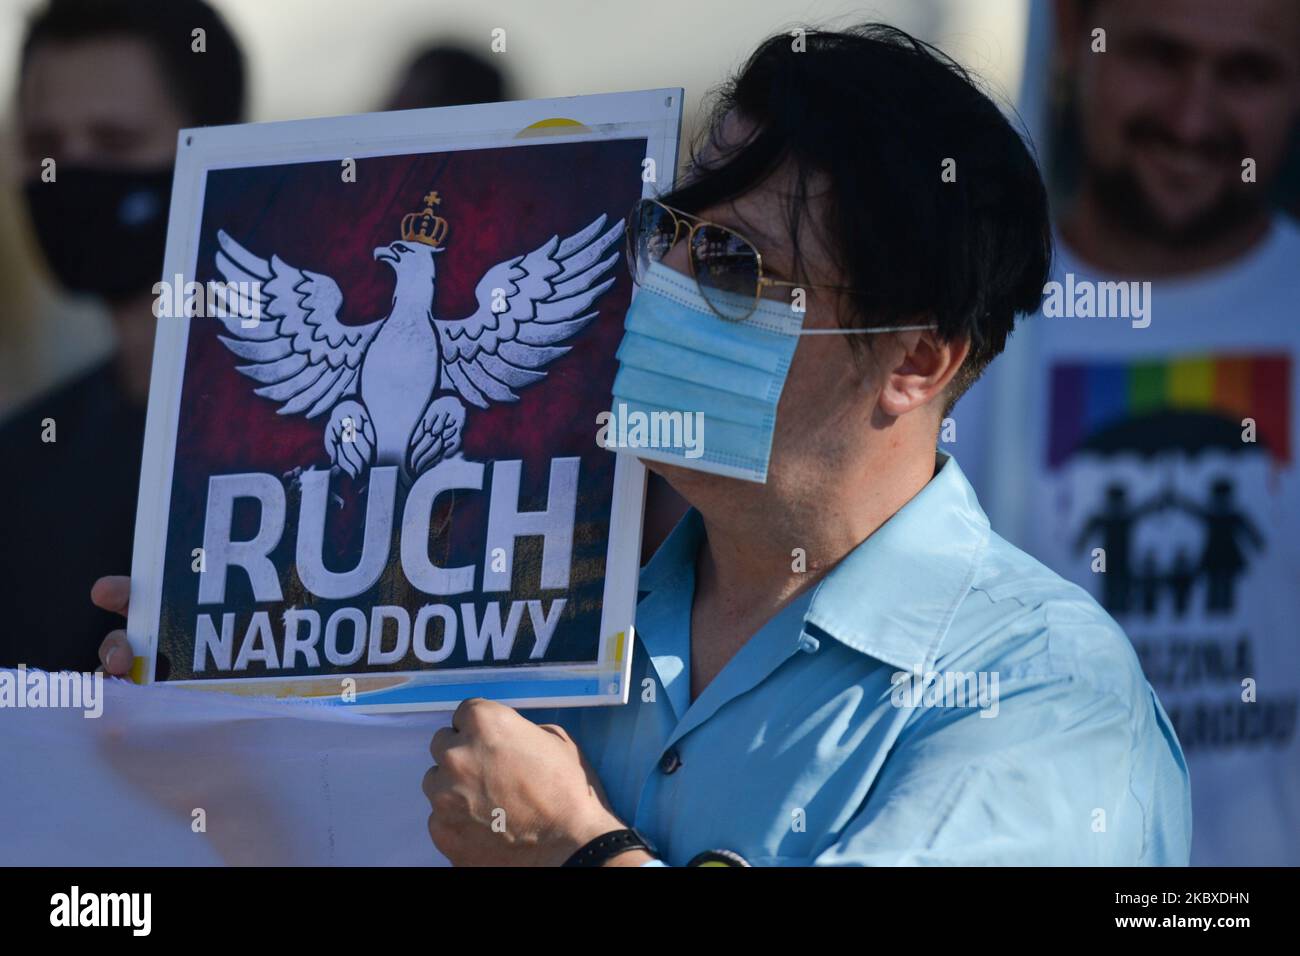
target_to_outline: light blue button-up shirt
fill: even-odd
[[[937,473],[921,492],[810,589],[782,610],[744,644],[695,701],[690,700],[691,613],[703,523],[695,510],[686,515],[641,573],[630,703],[623,707],[528,711],[527,717],[564,726],[591,761],[619,817],[651,839],[664,863],[681,866],[703,850],[726,848],[756,865],[1026,864],[1115,865],[1186,865],[1191,835],[1189,780],[1178,741],[1123,632],[1090,596],[993,534],[972,490],[953,459],[940,453]]]

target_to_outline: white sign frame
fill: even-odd
[[[550,143],[646,138],[647,157],[670,183],[676,167],[683,90],[665,89],[184,130],[180,131],[163,276],[195,280],[207,173],[211,170],[534,144],[541,135]],[[594,663],[404,671],[404,692],[420,699],[393,699],[392,689],[365,691],[368,673],[327,675],[335,689],[321,691],[322,676],[168,680],[168,686],[308,699],[369,713],[453,709],[464,697],[485,696],[519,707],[626,704],[630,673],[645,481],[645,467],[631,455],[617,454],[598,656]],[[185,360],[191,322],[204,319],[163,318],[157,326],[136,523],[127,632],[135,657],[130,675],[137,684],[154,682],[164,565]],[[339,690],[348,677],[357,680],[355,701],[348,701]],[[662,191],[643,176],[642,197]]]

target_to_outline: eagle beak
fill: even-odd
[[[374,251],[374,259],[377,261],[386,261],[394,263],[398,262],[398,256],[391,246],[377,247]]]

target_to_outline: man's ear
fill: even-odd
[[[969,337],[962,335],[945,340],[935,330],[897,333],[897,344],[892,368],[886,369],[877,405],[880,411],[892,417],[897,417],[929,403],[945,392],[948,384],[963,364],[970,351]]]

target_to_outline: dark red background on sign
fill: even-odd
[[[567,343],[573,350],[546,367],[547,379],[517,390],[521,401],[480,410],[468,404],[463,453],[471,460],[524,459],[520,509],[543,508],[552,457],[582,456],[573,576],[569,592],[539,592],[535,567],[540,541],[521,538],[516,550],[515,591],[440,599],[413,592],[401,577],[395,538],[390,551],[390,569],[373,592],[344,602],[319,601],[303,590],[293,570],[298,495],[290,488],[285,533],[272,557],[281,573],[284,604],[255,604],[243,570],[230,571],[224,606],[196,606],[198,577],[190,568],[192,549],[201,545],[208,478],[219,473],[264,472],[279,476],[297,467],[330,467],[322,439],[328,411],[313,419],[275,414],[280,404],[253,394],[258,384],[235,370],[241,361],[218,341],[219,321],[195,317],[190,322],[171,505],[160,638],[174,678],[188,676],[197,612],[237,611],[235,633],[240,638],[252,609],[269,610],[277,631],[282,606],[314,606],[325,617],[335,606],[396,603],[413,612],[424,603],[571,597],[547,660],[586,660],[595,655],[614,458],[594,444],[596,414],[609,408],[617,348],[631,286],[622,254],[611,271],[616,283],[596,301],[599,317]],[[444,250],[438,257],[434,313],[440,320],[459,319],[475,312],[474,287],[490,266],[581,230],[603,212],[613,227],[640,195],[645,140],[536,145],[356,160],[356,182],[343,182],[341,160],[212,171],[207,178],[196,279],[221,280],[215,268],[218,229],[223,229],[253,254],[333,277],[343,293],[342,322],[358,325],[384,317],[392,301],[393,271],[373,258],[373,249],[399,239],[401,217],[424,208],[423,196],[435,189],[443,200],[436,212],[450,222]],[[490,467],[482,493],[456,493],[449,535],[433,541],[436,563],[477,565],[480,584]],[[328,512],[326,564],[337,571],[356,565],[365,517],[365,474],[358,484],[341,475],[330,484],[345,504]],[[236,507],[235,537],[250,537],[257,527],[257,506],[249,500]],[[522,663],[532,646],[526,615],[511,663]],[[442,667],[466,663],[461,648]],[[447,505],[435,512],[435,526],[449,514]]]

